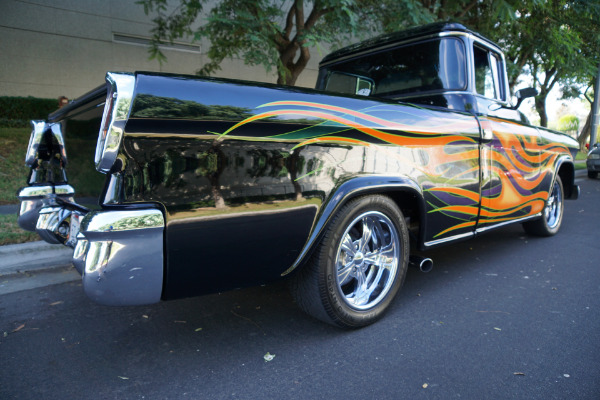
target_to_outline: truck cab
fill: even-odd
[[[320,65],[317,89],[342,93],[369,96],[460,111],[493,117],[529,124],[526,116],[511,105],[504,54],[496,44],[477,33],[457,23],[438,23],[386,35],[339,50],[325,57]],[[529,91],[526,98],[534,94]]]

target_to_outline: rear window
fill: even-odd
[[[462,42],[455,38],[443,38],[409,45],[364,56],[355,58],[326,67],[323,71],[326,75],[323,89],[341,93],[380,96],[398,95],[408,93],[442,90],[463,90],[466,86],[466,61],[465,48]]]

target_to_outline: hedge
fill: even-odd
[[[47,116],[58,108],[58,99],[49,99],[30,97],[11,97],[5,96],[0,98],[0,127],[29,127],[29,121],[33,119],[46,119]]]

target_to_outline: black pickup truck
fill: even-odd
[[[21,203],[19,222],[24,229],[37,231],[45,241],[74,247],[73,264],[82,275],[84,291],[94,300],[107,305],[144,304],[259,284],[288,277],[298,305],[316,318],[343,327],[360,327],[378,320],[402,286],[409,263],[428,271],[433,262],[413,254],[512,223],[522,223],[527,233],[549,236],[558,232],[563,218],[563,200],[578,197],[573,160],[579,145],[571,137],[531,125],[517,108],[522,99],[536,94],[532,88],[517,91],[517,105],[511,104],[503,53],[496,44],[461,25],[451,23],[430,25],[376,38],[334,52],[322,60],[316,90],[212,78],[151,73],[108,73],[104,84],[48,116],[47,121],[35,121],[25,163],[31,167],[28,185],[19,192]],[[94,190],[99,202],[92,208],[75,203],[73,180]]]

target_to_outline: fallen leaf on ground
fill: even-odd
[[[187,323],[187,321],[179,320],[175,320],[174,323]]]
[[[273,354],[273,355],[268,352],[263,356],[265,357],[263,357],[266,362],[268,362],[272,361],[275,357],[277,355]]]
[[[428,387],[428,383],[424,383],[422,386],[424,389]]]
[[[51,303],[50,306],[54,306],[64,303],[64,301],[58,301]]]
[[[119,376],[117,377],[123,380],[127,380],[130,378],[127,377]]]
[[[19,331],[25,327],[25,324],[23,324],[21,325],[11,332],[14,333]]]
[[[496,327],[494,327],[494,330],[501,331],[501,329]]]
[[[195,332],[203,331],[201,330],[204,328],[199,328],[195,329]]]
[[[516,375],[525,376],[525,373],[521,372],[514,372],[513,375]]]

